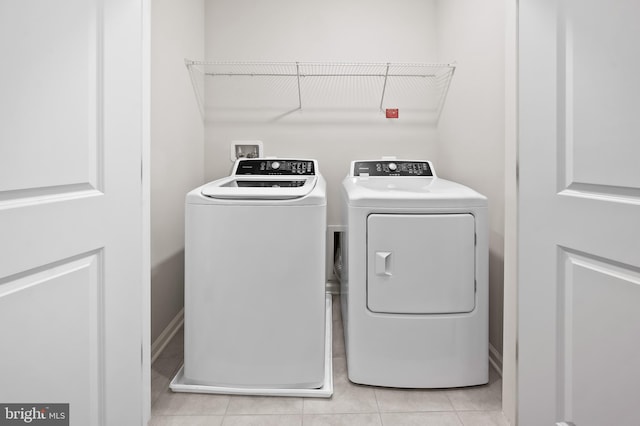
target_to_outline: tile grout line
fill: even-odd
[[[460,424],[460,425],[465,426],[463,421],[459,414],[460,413],[456,410],[454,410],[456,416]]]
[[[228,399],[226,404],[223,416],[221,425],[224,425],[226,419],[228,414],[228,409],[231,402],[232,394]]]
[[[380,425],[383,426],[383,422],[382,415],[380,409],[380,405],[378,400],[378,396],[376,390],[377,389],[373,389],[374,396],[376,403],[378,417],[380,421]]]

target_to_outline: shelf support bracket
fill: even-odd
[[[302,109],[301,97],[301,93],[300,74],[300,67],[299,62],[296,62],[296,67],[297,81],[298,91],[299,105],[299,109]]]
[[[205,109],[204,104],[205,102],[204,95],[200,93],[204,92],[198,89],[201,85],[197,83],[194,73],[194,69],[198,70],[195,66],[195,62],[185,59],[185,64],[188,70],[194,92],[197,102],[200,113],[203,119],[205,118]],[[204,75],[201,76],[204,78]]]
[[[386,65],[386,69],[384,78],[384,82],[382,91],[381,100],[379,108],[382,113],[383,108],[383,104],[385,95],[387,82],[389,71],[390,63],[387,63]]]

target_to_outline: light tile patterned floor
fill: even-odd
[[[314,398],[257,397],[174,393],[167,386],[183,362],[183,332],[178,333],[152,366],[152,417],[150,426],[371,426],[508,426],[501,412],[501,379],[495,371],[490,370],[490,381],[489,385],[449,390],[405,390],[356,385],[350,382],[347,376],[342,327],[338,301],[334,299],[333,344],[334,394],[330,399]]]

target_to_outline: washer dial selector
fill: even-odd
[[[277,161],[273,161],[275,162],[272,162],[271,167],[273,170],[277,170],[279,169],[281,164]]]
[[[397,169],[397,164],[392,162],[392,163],[387,164],[390,171],[396,171]]]

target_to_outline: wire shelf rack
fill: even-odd
[[[200,110],[204,116],[208,106],[220,108],[226,107],[239,109],[277,106],[293,110],[312,109],[351,109],[383,111],[387,108],[406,108],[423,111],[438,121],[456,66],[452,64],[388,63],[334,63],[312,62],[210,62],[185,59],[185,64],[189,71]]]

